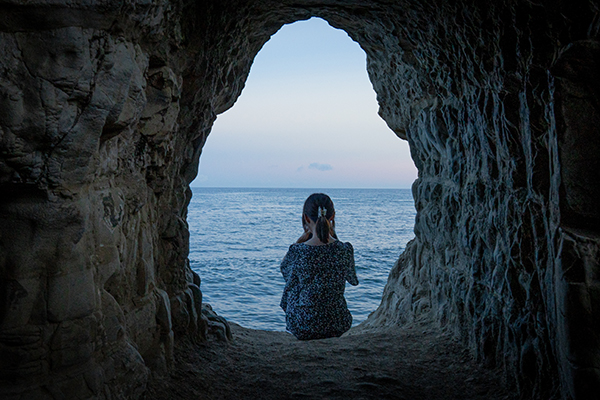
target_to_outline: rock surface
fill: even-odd
[[[172,368],[175,337],[203,341],[210,330],[226,337],[227,327],[203,310],[199,278],[189,269],[186,211],[191,194],[188,185],[196,175],[202,147],[217,115],[232,106],[242,89],[253,59],[264,43],[284,24],[318,15],[347,32],[367,52],[367,69],[380,103],[380,114],[399,137],[407,139],[420,176],[412,187],[418,212],[414,239],[392,270],[381,306],[364,325],[365,330],[400,325],[426,315],[464,341],[478,360],[501,369],[514,390],[529,398],[592,398],[600,387],[600,229],[600,155],[599,4],[594,1],[552,1],[541,4],[520,0],[477,4],[473,2],[354,0],[115,1],[3,0],[0,7],[0,398],[140,398],[151,374],[160,375]]]

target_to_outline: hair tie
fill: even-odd
[[[325,207],[319,207],[318,210],[318,217],[325,217],[326,219],[327,209]]]

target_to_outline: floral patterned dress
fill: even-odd
[[[336,241],[325,245],[313,246],[302,243],[298,243],[291,245],[281,264],[281,271],[286,283],[280,304],[286,315],[286,328],[299,339],[303,340],[336,337],[349,330],[352,324],[352,317],[349,311],[344,297],[345,285],[346,281],[355,286],[359,283],[356,273],[352,244]]]

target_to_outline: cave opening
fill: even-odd
[[[233,107],[218,117],[203,148],[198,176],[191,184],[193,195],[188,211],[190,231],[190,267],[202,277],[203,302],[211,304],[215,311],[229,320],[254,329],[285,330],[285,317],[278,305],[284,285],[278,266],[289,245],[295,242],[301,231],[299,220],[303,201],[313,191],[329,193],[337,207],[337,232],[341,240],[353,243],[360,284],[357,288],[346,284],[346,297],[356,326],[379,306],[390,269],[412,236],[415,212],[410,186],[417,175],[405,140],[399,140],[377,114],[378,104],[366,70],[365,53],[344,31],[332,28],[324,19],[312,18],[283,26],[264,46],[255,58],[243,92]],[[273,233],[277,239],[264,241],[261,236]]]

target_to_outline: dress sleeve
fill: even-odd
[[[353,286],[357,286],[359,283],[356,272],[354,254],[353,246],[348,242],[346,243],[347,251],[347,255],[348,259],[347,266],[346,280]]]
[[[288,297],[291,288],[292,282],[291,283],[292,277],[293,261],[295,253],[291,245],[290,248],[284,257],[281,263],[280,268],[281,272],[286,283],[283,291],[282,296],[280,303],[280,307],[285,311],[287,311]]]
[[[281,263],[280,268],[282,274],[285,281],[288,282],[290,278],[292,270],[293,260],[295,251],[294,253],[292,246],[291,245],[288,251],[284,257]]]

